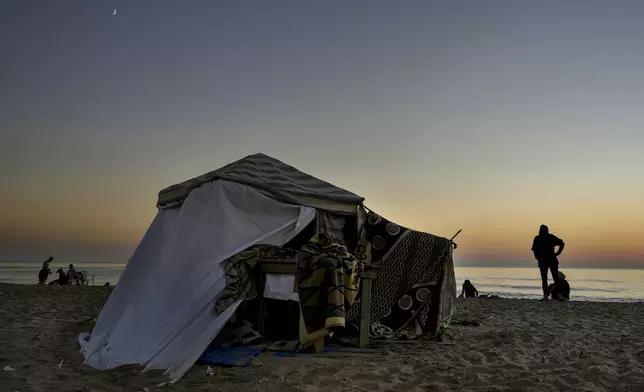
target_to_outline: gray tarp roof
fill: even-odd
[[[159,194],[157,206],[161,208],[180,204],[189,195],[191,191],[206,183],[220,179],[238,183],[254,187],[277,200],[288,203],[308,206],[337,213],[350,214],[356,214],[358,206],[364,201],[362,197],[305,173],[272,157],[260,153],[248,156],[218,169],[178,184],[163,189]]]

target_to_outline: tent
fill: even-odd
[[[165,189],[159,193],[157,214],[125,268],[118,283],[101,312],[91,333],[81,335],[78,340],[86,363],[96,369],[106,370],[129,364],[139,364],[146,369],[164,369],[172,382],[181,378],[217,336],[245,298],[242,294],[229,296],[227,305],[214,312],[214,306],[231,284],[226,268],[237,255],[261,245],[279,248],[315,234],[324,234],[329,241],[340,244],[351,260],[379,266],[379,274],[374,283],[371,306],[370,336],[383,338],[402,333],[439,337],[454,312],[456,293],[451,240],[404,228],[366,209],[360,196],[304,173],[278,160],[263,154],[255,154],[203,175]],[[295,276],[267,273],[262,296],[282,300],[298,300],[298,293],[294,293]],[[347,326],[359,323],[360,306],[356,303],[343,314]]]

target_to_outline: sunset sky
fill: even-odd
[[[54,1],[4,0],[0,2],[0,260],[41,260],[51,255],[72,261],[126,261],[156,213],[155,202],[159,190],[258,151],[366,197],[366,206],[403,225],[447,237],[460,230],[457,265],[533,265],[530,245],[542,222],[567,243],[561,262],[571,266],[644,267],[644,1],[524,1],[330,0],[220,1]]]

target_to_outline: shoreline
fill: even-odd
[[[568,280],[571,286],[571,298],[575,301],[610,302],[639,302],[644,301],[644,270],[570,268],[563,271],[568,271]],[[489,267],[455,267],[459,293],[462,280],[468,279],[472,281],[481,294],[487,294],[498,295],[504,298],[541,298],[541,283],[537,269],[526,267],[503,268]],[[0,263],[0,282],[31,285],[37,283],[38,266],[8,266]],[[102,285],[108,281],[112,286],[120,280],[121,270],[113,268],[114,264],[100,264],[85,263],[79,264],[78,269],[88,271],[89,278],[95,276],[95,285]]]
[[[592,297],[572,295],[572,299],[568,302],[583,303],[619,303],[640,304],[644,304],[644,298],[626,298]],[[542,296],[535,294],[520,294],[513,296],[503,296],[508,293],[499,294],[495,292],[489,292],[481,291],[480,296],[477,300],[499,300],[497,299],[512,301],[538,301]],[[50,286],[49,284],[42,286],[35,284],[4,282],[0,280],[0,286],[5,285],[25,287],[36,287],[34,286],[51,288],[59,286]],[[81,286],[85,289],[90,288],[105,288],[103,284],[90,284],[86,286]],[[470,301],[471,299],[458,298],[459,301]],[[499,298],[485,298],[486,295],[495,296]],[[115,287],[115,284],[110,284],[111,289]],[[559,302],[557,301],[551,300],[548,302]],[[77,286],[68,286],[72,288]]]

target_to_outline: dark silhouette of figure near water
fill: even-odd
[[[479,295],[477,290],[474,285],[469,281],[471,280],[465,280],[463,285],[462,288],[462,292],[460,296],[460,297],[471,298],[475,298]]]
[[[551,233],[546,225],[541,225],[538,235],[534,239],[532,248],[535,258],[538,262],[542,281],[543,297],[540,301],[547,301],[549,296],[548,287],[548,269],[551,273],[556,287],[559,278],[558,275],[558,267],[559,263],[557,258],[562,252],[565,245],[563,241]],[[555,247],[559,248],[555,253]]]
[[[548,292],[551,298],[556,300],[563,301],[568,301],[570,298],[570,285],[566,279],[566,275],[560,270],[558,273],[558,280],[556,285],[553,283],[548,286]]]
[[[55,272],[57,273],[59,277],[55,280],[50,282],[49,285],[67,285],[69,284],[69,280],[68,276],[61,267]]]
[[[48,277],[51,273],[51,271],[49,267],[51,261],[55,260],[54,259],[53,257],[49,257],[43,264],[42,269],[40,270],[38,275],[39,285],[44,285],[46,282]]]

